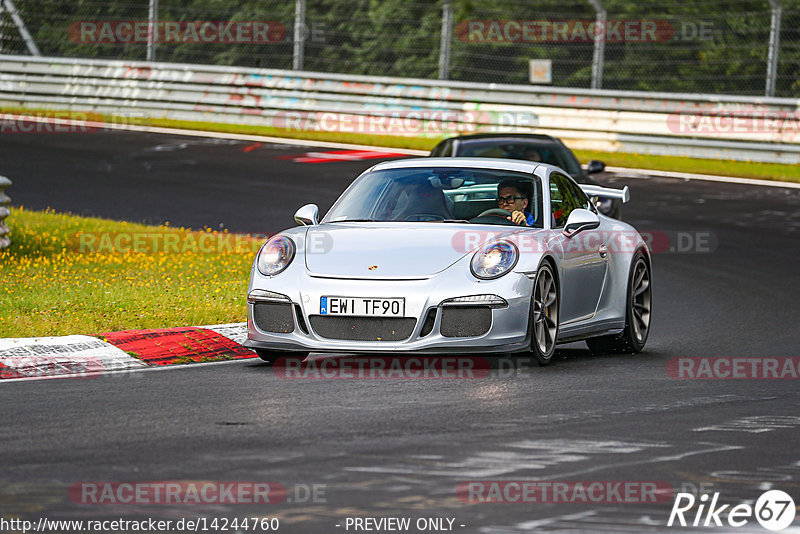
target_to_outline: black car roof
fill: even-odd
[[[544,141],[561,144],[561,141],[557,138],[546,134],[502,133],[483,133],[479,134],[471,134],[458,136],[447,139],[450,140],[457,140],[461,142],[474,140],[491,139],[507,139],[511,140],[515,139],[524,140],[533,140]]]

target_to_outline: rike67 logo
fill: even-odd
[[[692,493],[677,493],[667,526],[718,527],[743,527],[754,518],[763,527],[772,531],[779,531],[785,529],[794,521],[796,513],[795,504],[791,496],[781,490],[770,490],[762,494],[757,500],[754,506],[747,504],[740,504],[733,506],[719,503],[720,493],[715,492],[709,501],[709,494],[702,494],[697,500]]]

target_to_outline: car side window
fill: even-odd
[[[551,222],[553,228],[563,227],[572,211],[579,208],[586,209],[591,209],[591,205],[589,200],[580,188],[564,175],[553,172],[550,177],[550,188],[552,221]]]

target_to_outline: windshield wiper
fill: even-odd
[[[329,221],[334,223],[339,222],[378,222],[373,219],[367,218],[356,218],[354,219],[346,219],[333,221]]]

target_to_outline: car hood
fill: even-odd
[[[309,227],[306,237],[305,257],[306,267],[312,275],[360,278],[422,278],[441,272],[487,241],[519,232],[521,228],[486,225],[439,223],[392,223],[388,222],[360,223],[336,222]]]

